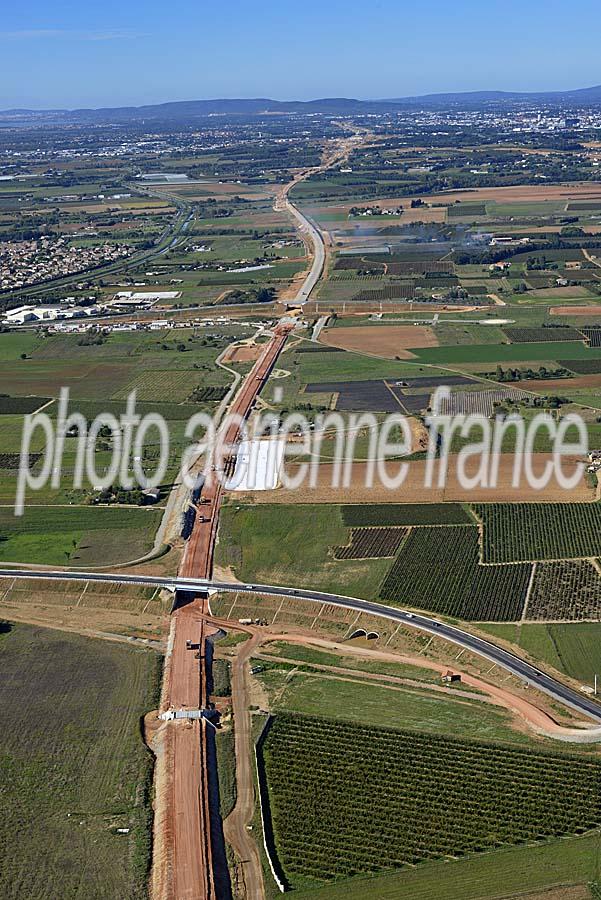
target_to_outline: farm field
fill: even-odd
[[[401,549],[380,587],[380,597],[385,602],[427,610],[466,620],[512,621],[520,618],[531,573],[531,565],[493,566],[479,565],[478,531],[474,526],[459,527],[426,527],[413,529]]]
[[[411,607],[474,621],[514,621],[520,618],[531,573],[530,564],[479,566],[478,532],[475,525],[455,524],[451,526],[427,525],[426,507],[416,504],[413,516],[410,506],[392,507],[389,521],[385,516],[385,507],[376,507],[377,516],[361,515],[362,507],[260,505],[256,506],[226,506],[223,511],[216,563],[223,567],[231,566],[240,579],[304,586],[309,571],[315,588]],[[371,539],[369,532],[401,532],[394,539],[400,539],[413,518],[420,527],[413,527],[396,550],[386,544],[387,557],[361,556],[353,545],[352,532],[359,530]],[[451,521],[467,515],[462,508],[449,505]],[[432,517],[441,522],[447,509],[432,507]]]
[[[498,886],[502,885],[503,900],[526,897],[530,900],[590,900],[589,882],[596,880],[598,874],[597,861],[600,839],[597,833],[568,839],[550,840],[541,845],[506,848],[491,853],[468,857],[461,860],[432,862],[415,870],[405,870],[391,874],[352,878],[320,888],[301,890],[298,895],[304,900],[373,900],[374,896],[386,900],[404,900],[408,895],[414,900],[448,900],[450,895],[456,900],[480,900],[484,897],[500,898]]]
[[[106,340],[90,344],[77,335],[53,335],[37,337],[27,352],[27,359],[11,360],[13,349],[12,334],[0,334],[0,379],[4,393],[16,396],[58,397],[62,387],[69,387],[71,397],[81,400],[101,400],[118,399],[136,388],[141,389],[138,399],[165,400],[167,394],[146,398],[142,396],[145,378],[156,383],[156,370],[162,370],[161,378],[169,391],[169,379],[174,379],[174,386],[179,389],[174,398],[177,403],[185,400],[195,386],[203,384],[221,385],[230,383],[231,376],[214,366],[214,360],[231,340],[251,336],[251,328],[219,325],[219,336],[208,338],[202,329],[167,329],[163,332],[118,334],[109,335]],[[182,390],[182,380],[187,374],[188,388]]]
[[[145,883],[150,863],[151,823],[150,797],[152,761],[140,738],[139,721],[155,704],[160,675],[159,657],[153,653],[60,632],[18,624],[0,634],[0,659],[4,676],[0,689],[2,728],[0,732],[0,766],[4,782],[12,787],[0,795],[0,878],[4,896],[37,898],[94,896],[121,900],[125,894],[133,900],[146,898]],[[130,828],[129,834],[116,834],[116,828]]]
[[[355,528],[351,529],[349,544],[333,548],[333,555],[336,560],[355,559],[388,558],[394,557],[408,532],[403,528],[371,527],[373,528]]]
[[[583,559],[538,564],[528,605],[527,618],[531,620],[567,620],[574,621],[592,619],[601,619],[601,574],[591,560]]]
[[[467,508],[457,503],[430,504],[406,503],[401,504],[361,505],[345,505],[341,506],[343,523],[348,526],[359,526],[450,525],[473,524],[473,519]]]
[[[557,306],[552,308],[550,312],[551,316],[572,316],[579,317],[581,316],[592,317],[601,315],[601,304],[592,302],[588,305],[578,306],[579,305],[569,306]]]
[[[583,557],[593,557],[601,555],[601,504],[563,503],[527,504],[514,503],[510,504],[478,504],[473,507],[476,514],[483,524],[483,561],[489,563],[514,562],[524,560],[553,560]]]
[[[508,400],[517,401],[527,396],[522,390],[511,387],[505,388],[497,388],[499,389],[471,391],[452,391],[448,397],[444,397],[439,401],[438,408],[440,415],[447,416],[465,415],[467,416],[474,415],[487,418],[491,418],[494,414],[497,406]]]
[[[223,508],[220,523],[220,536],[216,554],[216,563],[221,566],[232,566],[237,576],[243,579],[303,587],[307,580],[307,572],[311,572],[312,584],[317,588],[375,599],[378,584],[390,563],[389,559],[336,561],[329,553],[331,547],[348,544],[348,529],[343,525],[340,510],[336,507],[306,505],[286,506],[268,506],[228,505]]]
[[[493,345],[426,348],[412,351],[419,361],[436,365],[471,363],[484,363],[492,361],[496,364],[516,364],[528,362],[562,359],[591,360],[599,358],[601,349],[589,348],[575,341],[550,340],[545,342]]]
[[[507,746],[466,741],[282,713],[277,716],[266,737],[262,752],[278,859],[290,882],[302,885],[304,880],[323,881],[451,856],[587,831],[598,826],[601,818],[598,790],[601,769],[599,763],[561,754],[538,753]],[[307,767],[306,745],[313,746],[312,765]],[[315,795],[320,797],[319,808],[314,805]],[[364,774],[361,779],[354,777],[358,769]]]
[[[530,631],[536,628],[540,629],[539,641],[543,640],[540,635],[544,634],[552,647],[548,661],[567,675],[589,686],[593,686],[595,674],[599,675],[599,667],[601,663],[601,626],[597,623],[585,623],[563,624],[550,623],[542,625],[526,625],[520,645],[527,649],[530,642]],[[558,664],[553,661],[556,657]]]
[[[325,345],[390,359],[398,357],[405,358],[411,358],[411,353],[403,357],[404,351],[410,348],[434,347],[438,345],[436,334],[428,327],[418,326],[387,325],[379,326],[336,327],[321,333],[321,342]]]
[[[592,687],[594,683],[594,676],[599,673],[601,626],[598,622],[525,622],[518,625],[488,623],[477,626],[483,631],[497,638],[510,642],[528,653],[532,659],[552,667],[559,672],[576,680],[581,684]]]
[[[601,374],[601,360],[593,359],[567,359],[560,362],[560,365],[570,369],[575,373],[584,375],[597,374]]]
[[[568,326],[561,327],[506,327],[502,330],[509,339],[511,343],[521,343],[559,341],[583,341],[583,334],[575,328]]]
[[[477,386],[478,385],[465,375],[451,374],[444,376],[399,377],[390,374],[382,378],[363,380],[312,382],[305,386],[303,396],[314,394],[336,396],[330,402],[330,409],[335,406],[336,410],[355,411],[399,412],[408,415],[426,410],[430,404],[432,394],[437,387],[457,385],[461,387]]]
[[[161,514],[159,510],[130,508],[54,507],[27,506],[23,517],[16,517],[12,508],[0,508],[0,560],[8,562],[22,562],[53,565],[95,566],[116,564],[139,558],[151,550]]]
[[[263,670],[255,677],[268,696],[271,712],[276,715],[290,713],[305,716],[318,716],[361,725],[370,722],[377,723],[378,727],[405,728],[425,733],[460,738],[466,735],[482,740],[496,740],[540,749],[541,743],[532,734],[515,728],[509,713],[479,699],[477,694],[458,687],[443,695],[429,688],[427,678],[432,672],[407,665],[402,668],[402,676],[411,680],[412,684],[386,684],[369,677],[368,663],[364,664],[366,670],[354,669],[357,664],[352,662],[346,674],[312,668],[311,663],[303,662],[303,654],[298,652],[291,657],[299,662],[284,662],[268,659],[266,653],[253,662]],[[338,660],[327,653],[321,653],[324,662],[349,667],[348,659]],[[387,670],[392,674],[400,667],[390,663]]]
[[[449,457],[448,475],[444,487],[438,487],[435,480],[431,487],[426,486],[428,460],[414,459],[409,461],[406,479],[399,490],[393,492],[376,477],[370,487],[368,480],[368,464],[361,460],[353,464],[351,485],[346,490],[335,483],[335,467],[330,462],[323,462],[318,465],[315,483],[308,486],[304,500],[313,504],[330,503],[340,504],[346,502],[384,504],[402,501],[409,504],[450,502],[483,503],[522,501],[541,503],[541,492],[528,485],[523,478],[516,488],[513,484],[513,474],[516,461],[511,451],[500,454],[497,482],[468,489],[457,478],[457,458],[453,452]],[[242,495],[245,501],[250,499],[257,504],[294,504],[298,500],[296,491],[282,487],[267,495],[259,491]],[[576,486],[568,492],[570,503],[587,503],[594,500],[594,488],[582,477]],[[566,490],[553,476],[544,492],[544,504],[566,501]],[[539,477],[552,459],[551,453],[535,451],[532,462],[533,473]],[[567,478],[572,475],[580,464],[575,460],[565,456],[562,470]],[[472,459],[466,466],[466,474],[471,478],[478,474],[479,459]],[[287,461],[286,471],[290,478],[298,477],[301,464]],[[390,460],[388,471],[391,477],[398,472],[398,464]]]
[[[59,392],[66,387],[69,392],[67,414],[81,413],[89,424],[100,414],[110,413],[118,418],[126,412],[126,399],[132,391],[136,391],[136,412],[141,415],[158,414],[166,420],[169,430],[169,447],[166,477],[160,487],[164,498],[179,467],[183,451],[191,442],[184,434],[186,421],[199,411],[214,412],[232,382],[233,374],[215,366],[215,359],[232,340],[248,337],[255,332],[250,326],[224,324],[217,331],[187,328],[148,332],[114,333],[91,342],[79,335],[0,334],[0,380],[4,396],[0,397],[0,504],[15,504],[19,455],[25,414],[42,407],[56,428]],[[116,442],[115,436],[108,435],[98,440],[93,458],[97,478],[85,476],[81,488],[74,489],[77,439],[65,441],[59,484],[46,483],[39,491],[29,493],[27,500],[30,504],[88,506],[98,497],[97,483],[109,470]],[[154,427],[147,430],[142,450],[143,467],[153,473],[158,457],[160,433]],[[39,454],[44,448],[44,433],[39,427],[34,433],[31,451]],[[130,534],[138,551],[148,546],[145,529],[138,535]],[[42,457],[34,457],[31,462],[35,474],[43,467]],[[241,373],[246,371],[250,363],[235,363]],[[12,358],[20,347],[28,358]],[[8,546],[1,545],[0,555],[7,560]],[[107,555],[107,562],[116,557],[113,548]],[[37,547],[33,556],[41,561]],[[93,515],[93,509],[88,508],[85,516]],[[91,563],[93,554],[87,554],[87,561]],[[123,552],[116,548],[118,560]]]

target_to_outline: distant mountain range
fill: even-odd
[[[482,91],[432,94],[421,96],[376,100],[361,100],[346,98],[329,98],[306,101],[277,101],[265,98],[249,99],[225,99],[182,101],[140,106],[92,109],[62,110],[34,110],[20,109],[0,111],[0,120],[4,125],[14,122],[26,121],[111,123],[140,122],[152,120],[163,121],[188,121],[214,115],[247,116],[271,114],[312,114],[337,115],[391,111],[415,108],[439,109],[443,110],[517,106],[531,103],[559,107],[573,108],[587,106],[601,106],[601,85],[572,91],[527,92]]]

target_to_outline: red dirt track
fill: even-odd
[[[210,900],[215,897],[210,825],[209,794],[207,780],[206,729],[213,727],[204,720],[173,720],[167,723],[168,759],[172,760],[169,827],[169,841],[170,877],[165,896],[172,900]],[[206,693],[205,650],[206,634],[203,616],[208,613],[208,601],[198,598],[174,611],[172,629],[172,650],[166,666],[163,709],[204,709],[208,700]],[[223,488],[216,477],[207,483],[204,496],[208,501],[201,506],[180,567],[180,575],[190,577],[210,577]],[[292,326],[277,326],[273,337],[244,381],[229,410],[243,420],[247,418],[287,339]],[[239,426],[237,422],[228,426],[222,439],[229,445],[236,445],[239,440]],[[187,641],[200,645],[199,659],[196,651],[187,649]]]
[[[200,514],[207,520],[202,522],[198,518],[186,548],[179,575],[186,577],[207,578],[211,576],[213,552],[222,496],[222,487],[218,479],[213,478],[204,491],[204,498],[209,501],[200,507]],[[291,328],[279,325],[273,338],[266,346],[261,356],[245,379],[240,390],[234,400],[229,412],[244,419],[248,416],[258,394],[269,375],[285,343]],[[235,445],[239,437],[239,429],[237,423],[232,423],[223,436],[224,443]]]

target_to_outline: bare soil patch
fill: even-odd
[[[455,456],[450,456],[448,476],[444,487],[425,487],[427,460],[416,460],[409,463],[407,476],[401,488],[391,490],[381,483],[375,470],[373,484],[369,485],[367,462],[355,462],[352,469],[350,486],[333,487],[335,471],[332,463],[319,464],[315,488],[307,482],[302,489],[302,503],[338,503],[437,502],[448,501],[471,502],[593,502],[594,490],[587,485],[583,476],[576,488],[566,492],[554,477],[543,491],[534,490],[522,476],[517,487],[512,486],[514,454],[501,454],[498,476],[494,487],[477,487],[469,491],[459,483]],[[252,492],[239,498],[259,503],[297,503],[301,498],[297,490],[279,488],[274,491]],[[535,475],[540,475],[553,456],[548,453],[534,454],[533,468]],[[563,461],[563,472],[568,478],[577,464],[577,460],[565,457]],[[480,459],[475,457],[466,468],[468,477],[476,474]],[[296,477],[301,464],[289,463],[285,469],[291,477]],[[398,463],[390,462],[388,472],[392,478],[398,470]],[[433,484],[437,484],[437,468]]]
[[[555,307],[550,310],[550,315],[561,316],[589,316],[587,317],[601,315],[601,305],[595,305],[571,306],[561,306]]]
[[[248,344],[244,345],[237,345],[229,348],[223,358],[223,362],[228,363],[253,362],[257,360],[260,356],[262,351],[262,347],[255,344]]]
[[[601,374],[593,374],[589,375],[584,375],[572,378],[556,379],[530,380],[519,381],[520,389],[548,395],[556,392],[561,395],[565,394],[569,395],[570,390],[578,389],[597,388],[601,388]]]
[[[588,199],[601,199],[601,190],[590,183],[579,183],[552,185],[519,185],[504,187],[479,188],[474,190],[460,191],[439,194],[428,198],[428,203],[445,202],[453,203],[457,200],[461,201],[494,200],[500,203],[553,200]]]
[[[412,354],[403,355],[403,351],[412,348],[425,348],[438,346],[438,341],[432,329],[426,326],[399,325],[386,326],[374,325],[351,327],[338,327],[322,332],[321,342],[329,346],[366,353],[388,359],[393,359],[399,356],[403,358],[411,358]]]
[[[561,299],[565,299],[576,298],[581,299],[587,295],[586,289],[578,285],[571,285],[571,286],[548,288],[543,288],[535,289],[529,292],[529,296],[536,298]]]
[[[412,417],[408,420],[411,431],[412,441],[412,452],[414,453],[427,450],[429,442],[429,433],[424,424],[420,419]]]

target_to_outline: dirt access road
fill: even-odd
[[[248,831],[255,809],[250,705],[249,668],[249,660],[264,638],[260,633],[256,633],[243,644],[232,662],[231,673],[231,689],[232,709],[235,726],[235,746],[237,795],[235,807],[224,822],[224,832],[226,840],[234,850],[238,859],[243,881],[243,896],[248,900],[261,900],[264,896],[264,887],[261,860],[256,842]]]
[[[528,698],[515,693],[503,683],[496,684],[457,665],[457,661],[448,663],[417,655],[410,655],[379,648],[372,648],[320,636],[301,628],[272,629],[268,627],[242,626],[237,622],[209,616],[206,620],[213,626],[228,630],[241,631],[251,635],[251,639],[241,646],[238,657],[248,649],[244,662],[264,644],[282,642],[321,649],[340,655],[366,660],[404,664],[436,671],[442,675],[450,669],[460,674],[462,682],[480,692],[479,698],[482,702],[505,708],[514,718],[514,726],[521,730],[527,729],[540,735],[568,742],[586,742],[587,734],[585,729],[562,724],[553,717],[553,710],[544,694]],[[362,671],[353,673],[360,679],[382,683],[404,680]],[[438,685],[431,685],[425,682],[419,684],[420,690],[448,691]],[[243,689],[248,692],[248,665]],[[333,674],[338,669],[335,665],[326,669]],[[277,659],[275,655],[269,654],[264,658]],[[451,691],[458,700],[463,696]],[[341,673],[349,674],[348,670],[340,669]],[[252,773],[249,782],[252,786]]]

